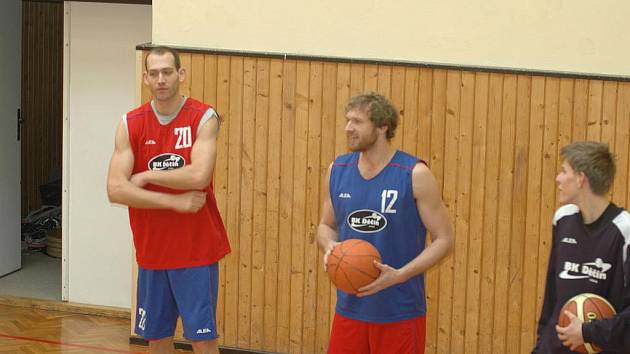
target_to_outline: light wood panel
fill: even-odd
[[[182,61],[190,77],[182,91],[213,104],[224,120],[221,130],[215,180],[216,195],[234,252],[222,261],[218,317],[221,345],[283,353],[325,353],[336,295],[325,274],[314,239],[323,195],[321,181],[335,155],[346,152],[344,106],[352,95],[370,89],[387,94],[401,111],[401,121],[392,144],[426,160],[437,180],[457,234],[453,253],[426,274],[428,310],[427,353],[529,353],[535,341],[536,323],[542,303],[553,211],[557,208],[554,178],[559,167],[558,149],[567,143],[585,138],[607,142],[618,157],[619,173],[612,190],[612,200],[624,206],[628,198],[630,114],[630,83],[622,82],[396,66],[202,54],[182,54]]]

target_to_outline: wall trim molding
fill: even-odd
[[[300,60],[345,63],[353,64],[357,63],[377,65],[388,65],[427,68],[435,69],[456,70],[508,74],[580,79],[610,81],[615,81],[630,82],[630,76],[618,75],[607,75],[603,74],[539,70],[531,69],[500,67],[465,65],[449,64],[429,62],[407,61],[401,61],[381,59],[368,59],[326,56],[308,55],[289,53],[246,51],[220,49],[188,47],[172,45],[167,45],[183,53],[192,53],[235,56],[254,57],[289,60]],[[161,44],[143,43],[136,46],[136,50],[148,50]]]

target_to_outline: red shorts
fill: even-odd
[[[350,319],[335,313],[330,340],[328,354],[390,354],[424,354],[425,350],[426,322],[426,316],[421,316],[397,322],[385,323],[375,323]]]

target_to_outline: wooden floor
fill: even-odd
[[[114,318],[37,309],[0,305],[0,353],[107,353],[148,353],[148,347],[129,344],[130,323],[128,319]]]

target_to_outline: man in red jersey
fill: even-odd
[[[152,92],[153,100],[127,113],[117,128],[114,152],[110,163],[107,183],[108,195],[111,202],[127,205],[139,269],[137,292],[137,311],[135,332],[149,341],[152,353],[171,353],[173,348],[172,340],[178,315],[182,318],[185,337],[192,341],[195,353],[217,353],[216,307],[218,283],[218,261],[231,251],[213,192],[212,178],[216,157],[216,145],[220,120],[212,107],[179,94],[179,84],[185,80],[185,71],[181,66],[177,52],[167,47],[156,47],[151,50],[145,60],[144,82]]]

